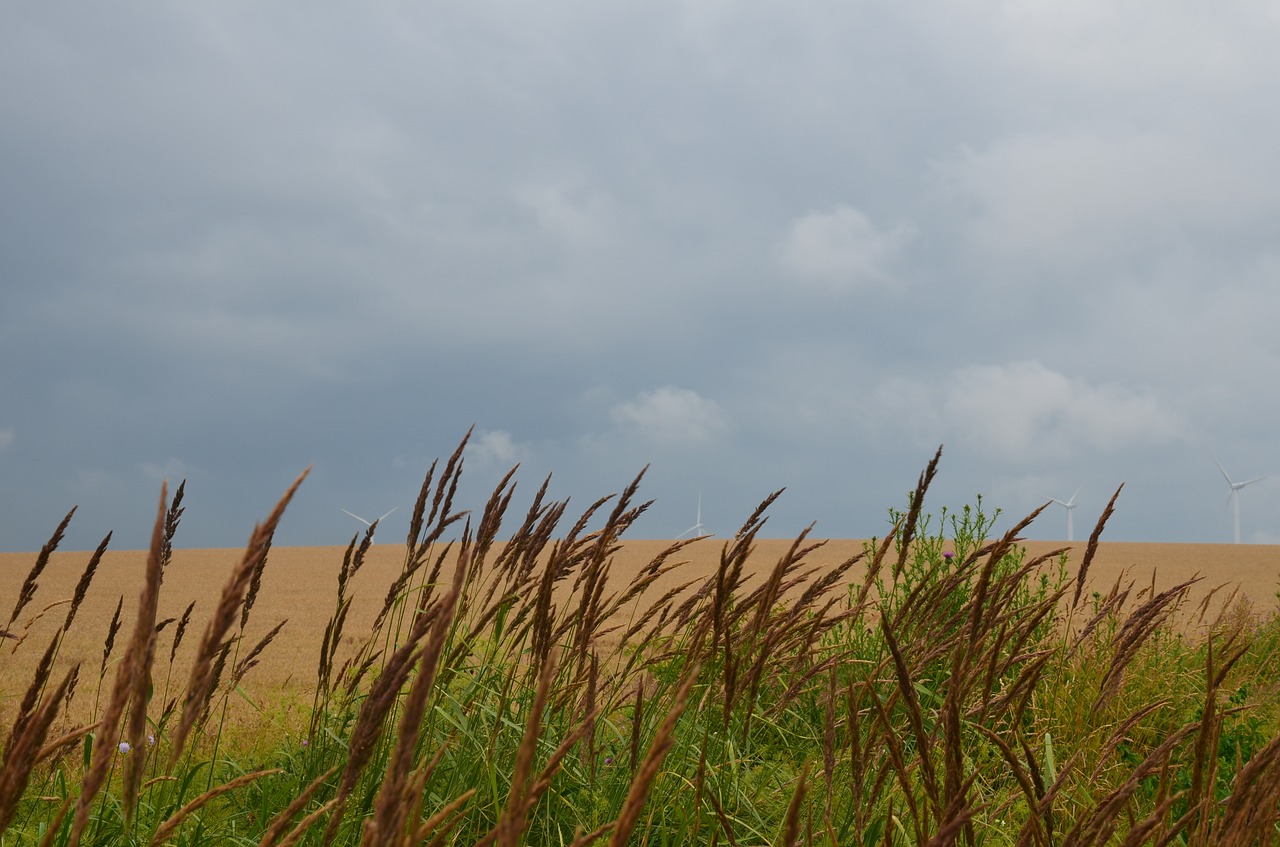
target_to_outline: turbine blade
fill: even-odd
[[[1229,476],[1221,464],[1211,450],[1210,451],[1211,456],[1225,479],[1229,485],[1234,486],[1234,484]]]
[[[342,507],[341,511],[342,511],[351,517],[359,521],[367,526],[372,526],[371,522],[349,511]]]
[[[1237,490],[1251,484],[1262,480],[1266,477],[1259,477],[1238,483],[1233,486]]]

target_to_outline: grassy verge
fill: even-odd
[[[277,524],[298,482],[257,529],[207,620],[156,621],[157,600],[182,512],[182,493],[162,494],[143,588],[129,632],[113,626],[100,667],[62,667],[57,650],[94,578],[94,556],[8,727],[0,776],[0,840],[4,844],[725,844],[1244,845],[1280,839],[1280,722],[1275,704],[1280,618],[1236,604],[1193,631],[1186,583],[1161,593],[1123,582],[1102,593],[1088,589],[1088,565],[1112,506],[1105,510],[1074,580],[1060,554],[1029,559],[1016,541],[1038,511],[995,540],[982,504],[933,517],[923,509],[936,455],[887,535],[833,568],[808,564],[819,543],[802,534],[776,561],[754,555],[771,496],[722,547],[717,573],[656,596],[650,586],[678,568],[686,541],[673,543],[624,585],[610,579],[610,563],[624,535],[649,505],[635,500],[639,481],[574,517],[540,490],[525,515],[509,516],[514,484],[510,474],[477,513],[454,507],[465,441],[442,467],[432,466],[415,505],[402,568],[368,632],[347,633],[351,581],[367,555],[377,525],[352,540],[343,560],[309,698],[248,707],[239,687],[276,635],[244,640]],[[65,520],[22,585],[10,622],[31,602]],[[77,728],[60,718],[76,698],[93,697],[93,721]],[[172,659],[184,637],[199,640],[191,668],[175,672]]]

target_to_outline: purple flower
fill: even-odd
[[[954,557],[954,553],[951,551],[947,551],[943,553],[943,558],[949,561]]]
[[[605,758],[604,763],[606,765],[612,765],[614,760],[612,756],[610,756]]]
[[[130,744],[126,741],[121,741],[118,746],[118,749],[121,754],[128,754],[132,749]]]

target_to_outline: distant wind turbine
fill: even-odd
[[[712,534],[707,533],[701,519],[701,495],[699,492],[697,504],[696,521],[694,525],[677,536],[676,541],[691,536],[696,538]]]
[[[394,507],[373,521],[370,521],[343,508],[341,509],[344,513],[366,525],[367,527],[371,527],[375,524],[379,523],[385,518],[397,510],[398,507]]]
[[[1264,479],[1264,476],[1240,482],[1234,482],[1210,450],[1212,457],[1230,488],[1227,499],[1227,506],[1230,506],[1234,498],[1234,543],[1241,544],[1240,511],[1240,490],[1251,484]]]
[[[1073,513],[1078,504],[1075,502],[1078,494],[1082,487],[1080,486],[1067,502],[1054,498],[1047,498],[1052,502],[1057,503],[1066,509],[1067,517],[1067,535],[1066,540],[1071,543],[1074,539],[1073,524]]]

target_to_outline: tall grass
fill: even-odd
[[[1275,705],[1280,619],[1235,604],[1193,636],[1186,625],[1189,582],[1160,593],[1124,582],[1094,592],[1086,574],[1115,497],[1095,529],[1073,581],[1064,551],[1029,560],[1018,539],[1038,510],[995,539],[983,504],[931,515],[924,504],[941,455],[935,455],[885,535],[833,568],[811,564],[821,543],[804,531],[772,562],[757,553],[773,494],[721,546],[716,573],[659,593],[654,583],[680,570],[689,541],[674,542],[623,583],[610,572],[623,538],[650,505],[637,499],[641,478],[574,517],[541,486],[524,515],[511,517],[515,472],[504,478],[478,513],[455,507],[466,438],[442,467],[432,465],[414,506],[403,562],[369,631],[345,639],[353,583],[377,530],[353,537],[342,558],[304,726],[248,744],[228,733],[229,698],[280,629],[252,644],[242,643],[276,528],[301,477],[252,535],[205,626],[190,669],[173,665],[193,607],[176,624],[170,651],[157,650],[157,601],[181,516],[181,488],[169,503],[162,494],[132,632],[112,663],[120,603],[94,687],[76,685],[92,668],[61,667],[57,648],[91,582],[106,541],[89,561],[61,629],[44,651],[6,735],[0,778],[0,838],[6,844],[514,844],[1235,845],[1280,843],[1280,726]],[[22,583],[5,635],[36,595],[42,572],[66,528],[64,519]],[[73,727],[61,716],[83,689],[94,690],[93,723]]]

